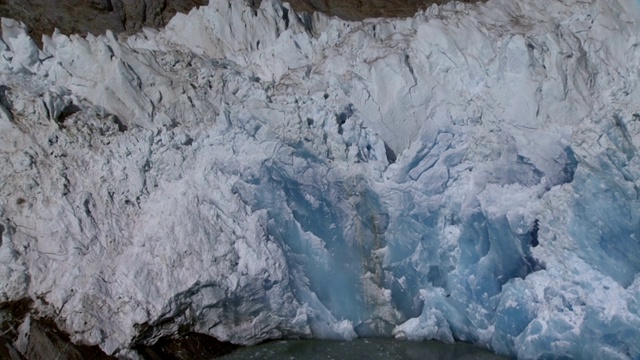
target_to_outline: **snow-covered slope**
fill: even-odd
[[[41,315],[53,316],[74,341],[100,345],[106,352],[135,358],[130,346],[189,328],[243,345],[290,335],[335,338],[380,335],[417,339],[464,340],[522,358],[554,357],[640,359],[640,129],[640,10],[633,0],[590,1],[490,0],[486,4],[434,6],[410,19],[380,19],[349,23],[319,15],[299,15],[275,1],[265,0],[257,11],[241,1],[219,1],[176,18],[161,32],[149,30],[129,38],[52,35],[40,51],[18,23],[3,18],[0,66],[0,302],[30,297]]]

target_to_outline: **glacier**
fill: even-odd
[[[640,359],[640,46],[640,6],[633,0],[588,1],[490,0],[485,3],[434,5],[410,18],[349,22],[319,14],[296,14],[286,2],[263,0],[258,9],[240,0],[212,0],[209,5],[178,15],[162,30],[146,29],[135,35],[67,36],[58,32],[43,37],[41,50],[18,21],[3,18],[0,69],[0,302],[32,299],[34,316],[51,317],[75,342],[99,346],[108,354],[137,359],[134,348],[189,329],[241,345],[277,338],[350,339],[373,336],[469,342],[516,358]],[[22,348],[30,323],[26,318],[15,348]]]

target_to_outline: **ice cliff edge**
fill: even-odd
[[[554,357],[640,359],[640,141],[640,11],[634,1],[580,1],[496,0],[483,4],[434,6],[412,18],[346,22],[321,15],[295,14],[287,4],[265,0],[257,10],[240,1],[218,1],[174,18],[163,31],[148,30],[125,39],[108,34],[86,38],[53,34],[38,48],[19,23],[3,18],[0,70],[0,301],[33,299],[36,315],[50,317],[77,342],[100,346],[106,353],[135,358],[132,346],[189,329],[244,345],[279,337],[352,338],[358,336],[394,336],[412,339],[464,340],[521,358]]]

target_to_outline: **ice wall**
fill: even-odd
[[[640,166],[639,63],[640,12],[635,1],[495,1],[474,5],[454,3],[432,7],[410,19],[375,19],[351,23],[319,15],[296,14],[285,4],[265,0],[257,10],[240,1],[219,1],[176,18],[162,31],[147,30],[127,39],[108,34],[85,38],[52,34],[39,50],[18,22],[2,20],[0,108],[0,301],[31,297],[39,314],[53,317],[76,341],[100,345],[106,352],[133,358],[132,345],[190,329],[245,345],[276,337],[353,338],[357,336],[394,336],[411,339],[463,340],[521,358],[640,359]]]

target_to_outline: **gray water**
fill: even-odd
[[[349,360],[353,359],[412,360],[503,360],[508,358],[471,345],[462,343],[454,344],[445,344],[431,341],[415,342],[392,339],[358,339],[351,341],[295,340],[286,340],[276,341],[252,347],[242,348],[229,355],[220,358],[226,360],[242,359],[305,360]]]

